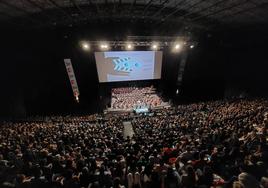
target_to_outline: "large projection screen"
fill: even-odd
[[[162,59],[163,54],[162,51],[108,51],[106,52],[95,52],[95,58],[96,62],[99,81],[100,83],[107,82],[129,81],[138,80],[161,79]]]

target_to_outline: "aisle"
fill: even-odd
[[[134,135],[134,132],[133,127],[130,121],[125,121],[124,123],[123,121],[123,125],[124,127],[123,132],[124,138],[127,138],[128,135],[130,138]]]

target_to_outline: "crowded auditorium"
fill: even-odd
[[[261,0],[114,0],[0,0],[0,23],[1,27],[0,44],[1,55],[0,130],[0,188],[268,188],[268,83],[268,59],[267,52],[268,36],[268,1]]]

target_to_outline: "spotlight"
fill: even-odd
[[[173,47],[173,52],[179,52],[181,50],[182,46],[182,44],[180,43],[175,43]]]
[[[192,49],[196,46],[193,45],[191,45],[190,48]]]
[[[102,43],[104,44],[100,44],[100,49],[105,50],[107,50],[109,47],[110,46],[106,43]]]
[[[83,50],[89,50],[89,46],[90,47],[88,43],[87,42],[83,42],[82,45]]]
[[[158,48],[158,43],[157,45],[156,43],[152,45],[152,49],[155,50],[159,49]]]
[[[129,50],[133,50],[133,48],[134,48],[132,44],[127,44],[126,49]]]
[[[176,44],[175,47],[176,51],[177,50],[181,48],[181,45],[180,44]]]

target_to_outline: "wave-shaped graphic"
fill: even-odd
[[[116,71],[125,72],[129,73],[137,69],[140,69],[141,68],[141,64],[138,60],[128,57],[124,58],[113,59],[114,66],[114,70]]]

